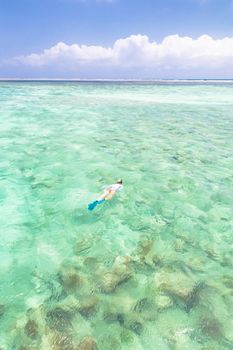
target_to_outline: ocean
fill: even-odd
[[[0,349],[5,350],[119,350],[169,350],[214,350],[233,349],[233,113],[233,82],[161,82],[0,82],[0,229],[1,233],[0,248]],[[88,203],[98,198],[106,186],[115,182],[119,178],[123,178],[124,190],[109,201],[98,206],[91,213],[87,209]]]

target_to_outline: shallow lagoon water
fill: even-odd
[[[1,150],[0,155],[0,225],[1,231],[0,254],[1,263],[0,306],[0,345],[2,349],[80,350],[153,349],[212,349],[233,349],[233,257],[232,253],[233,243],[233,84],[176,84],[40,83],[2,83],[0,85]],[[85,207],[107,186],[120,176],[124,181],[124,191],[110,202],[103,204],[90,213]]]

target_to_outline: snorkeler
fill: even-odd
[[[97,205],[103,203],[104,201],[111,200],[115,194],[123,189],[123,183],[122,179],[119,179],[116,183],[109,186],[105,189],[104,193],[100,196],[98,200],[93,201],[92,203],[88,204],[88,210],[92,211]]]

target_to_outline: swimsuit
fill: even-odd
[[[123,185],[121,184],[117,184],[119,183],[115,184],[112,184],[112,185],[108,187],[108,191],[109,191],[112,192],[110,191],[118,192],[122,190],[123,189]]]

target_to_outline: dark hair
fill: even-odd
[[[122,179],[118,179],[117,182],[118,184],[122,184],[123,182],[123,180]]]

